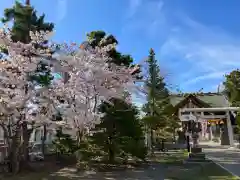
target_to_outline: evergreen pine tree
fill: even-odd
[[[4,10],[4,18],[1,19],[2,22],[5,23],[12,21],[13,21],[13,25],[11,29],[12,33],[12,40],[15,42],[19,41],[23,43],[29,43],[30,41],[30,37],[29,32],[31,31],[35,32],[44,31],[52,31],[54,27],[54,23],[48,23],[44,22],[45,14],[42,15],[38,17],[37,15],[37,11],[30,5],[30,0],[26,0],[25,4],[22,4],[19,2],[17,0],[12,8],[8,8]],[[30,80],[34,81],[40,85],[49,85],[51,82],[53,78],[49,69],[47,69],[47,65],[42,62],[41,62],[38,67],[38,68],[34,74],[29,77]],[[1,48],[2,52],[7,53],[7,49]],[[41,48],[45,48],[43,45]]]
[[[154,131],[160,130],[160,131],[163,135],[163,136],[167,134],[166,129],[172,122],[170,119],[171,117],[171,113],[172,105],[170,104],[170,100],[169,91],[167,88],[163,78],[160,73],[160,69],[156,60],[154,50],[150,48],[149,56],[147,61],[148,65],[148,74],[145,85],[148,91],[147,98],[147,103],[143,106],[143,110],[146,114],[146,115],[143,119],[147,126],[148,132],[148,134],[150,130],[151,143],[149,144],[151,149],[153,150],[153,147],[152,147],[154,139],[153,138]]]
[[[95,48],[97,46],[103,46],[103,47],[110,44],[114,44],[118,45],[118,41],[117,40],[112,34],[108,35],[107,36],[106,32],[98,30],[99,31],[93,31],[87,34],[87,42],[84,43],[88,43],[92,48]],[[113,49],[108,52],[109,57],[112,58],[111,63],[113,63],[119,65],[130,66],[134,67],[136,65],[134,64],[133,63],[133,57],[132,59],[131,55],[125,54],[123,54],[115,49]],[[141,79],[142,78],[140,74],[141,73],[140,68],[134,72],[133,75],[137,77],[137,79]],[[104,44],[102,41],[104,38]]]
[[[113,98],[111,101],[113,104],[111,105],[105,102],[100,107],[100,111],[107,114],[102,118],[101,123],[95,126],[94,133],[91,139],[93,140],[94,144],[98,145],[102,149],[108,154],[109,161],[112,162],[114,161],[116,156],[121,156],[125,157],[128,154],[132,156],[137,158],[144,159],[146,154],[146,151],[144,143],[144,136],[141,124],[139,118],[139,113],[138,109],[134,106],[125,102],[122,100]]]
[[[114,160],[115,156],[119,156],[121,153],[130,154],[133,156],[138,157],[144,159],[146,154],[145,150],[143,130],[138,117],[138,109],[131,104],[129,104],[122,100],[113,98],[111,99],[112,105],[104,101],[100,106],[100,110],[106,114],[102,119],[101,123],[94,128],[94,133],[92,137],[93,143],[99,147],[103,147],[104,151],[108,153],[110,162]],[[118,44],[118,42],[113,35],[108,35],[103,31],[93,31],[87,34],[89,44],[93,49],[97,46],[104,46],[115,43]],[[112,59],[111,63],[114,63],[118,65],[131,66],[129,65],[135,66],[132,64],[133,58],[129,55],[124,55],[115,49],[112,50],[107,53]],[[140,69],[133,74],[140,78]],[[101,42],[105,39],[104,43]]]
[[[44,14],[39,17],[37,17],[37,12],[31,5],[30,7],[30,2],[31,1],[27,0],[25,5],[21,4],[21,3],[16,1],[14,6],[12,8],[8,8],[4,10],[4,18],[1,19],[2,23],[6,23],[12,21],[13,19],[12,34],[13,32],[12,39],[12,40],[16,42],[19,41],[24,43],[28,43],[30,40],[29,32],[32,31],[34,32],[42,30],[45,31],[52,31],[54,27],[54,23],[48,23],[44,22],[45,15]]]

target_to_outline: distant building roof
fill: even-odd
[[[172,94],[170,100],[172,105],[175,106],[177,105],[190,95],[194,96],[200,100],[204,102],[210,106],[213,107],[227,107],[229,106],[228,101],[224,95],[220,93],[186,93],[184,94]]]

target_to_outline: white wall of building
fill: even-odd
[[[44,132],[43,127],[39,127],[41,128],[34,129],[32,133],[30,138],[30,142],[39,143],[41,143],[41,139],[43,135]],[[47,130],[46,135],[46,139],[45,143],[47,144],[49,143],[50,145],[55,138],[56,136],[56,128],[50,127],[48,127]],[[64,133],[68,134],[74,136],[77,134],[71,129],[63,129],[63,133]]]
[[[41,137],[43,136],[44,130],[43,132],[43,127],[39,127],[41,128],[34,129],[30,137],[30,142],[35,143],[41,143]],[[46,140],[46,144],[50,143],[54,140],[56,133],[56,126],[55,128],[53,127],[47,127]],[[77,135],[76,134],[72,129],[63,129],[63,133],[69,134],[73,136]],[[0,142],[1,144],[4,140],[4,133],[2,128],[0,126]]]

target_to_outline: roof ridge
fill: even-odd
[[[181,93],[171,94],[171,96],[184,97],[188,96],[189,95],[203,96],[210,95],[210,96],[217,95],[222,95],[222,93],[214,92],[199,92],[195,93]]]

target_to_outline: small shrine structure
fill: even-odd
[[[199,133],[199,141],[213,141],[218,142],[222,145],[229,145],[233,146],[234,142],[234,128],[236,124],[235,119],[235,113],[240,108],[236,107],[229,107],[229,102],[223,94],[219,93],[191,93],[189,94],[175,94],[171,95],[171,102],[174,107],[174,112],[179,118],[181,125],[181,130],[184,134],[188,131],[189,127],[189,122],[194,121],[198,123],[201,130]]]

